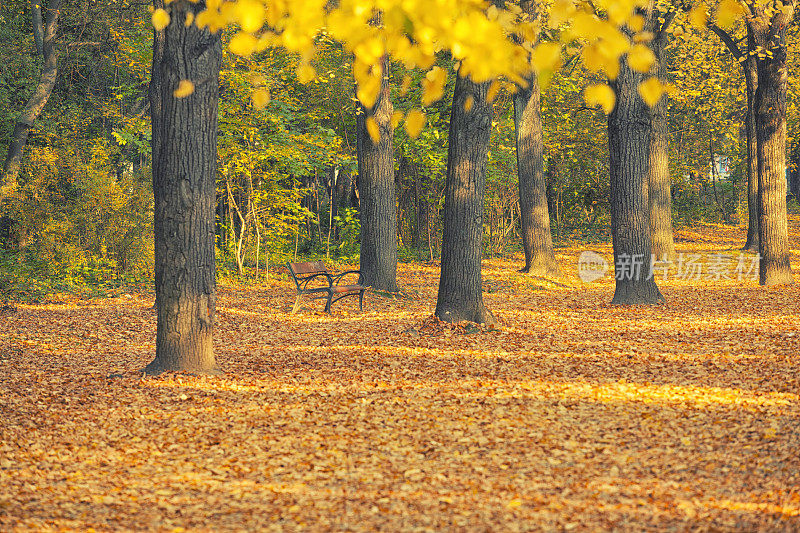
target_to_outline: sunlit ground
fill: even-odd
[[[167,376],[143,379],[137,372],[153,358],[155,329],[152,296],[135,294],[107,300],[79,301],[60,296],[43,305],[19,305],[18,312],[0,317],[0,530],[185,530],[580,531],[800,531],[800,291],[797,286],[762,289],[753,280],[659,280],[667,305],[642,308],[610,307],[614,284],[610,277],[586,285],[577,278],[576,258],[586,248],[611,257],[607,244],[558,249],[564,277],[545,280],[517,273],[519,256],[484,262],[485,302],[502,321],[497,331],[450,329],[426,321],[435,307],[438,265],[401,264],[399,280],[408,297],[395,300],[368,294],[363,314],[357,312],[357,299],[336,303],[332,317],[318,313],[323,304],[314,301],[296,315],[287,314],[295,298],[289,280],[271,280],[256,287],[226,285],[220,288],[215,349],[224,377]],[[739,254],[742,232],[726,227],[704,226],[680,233],[679,252]],[[800,271],[800,236],[793,235],[794,267]]]

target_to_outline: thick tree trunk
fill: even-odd
[[[41,25],[41,16],[36,17],[37,9],[32,6],[32,10],[34,17],[34,35],[43,35],[41,46],[43,61],[39,82],[33,94],[28,100],[24,109],[18,118],[13,131],[7,154],[0,177],[0,200],[12,194],[16,187],[25,145],[34,122],[45,106],[52,92],[58,74],[57,63],[57,54],[55,45],[58,22],[62,0],[52,0],[46,9],[45,26],[43,31]]]
[[[459,76],[456,81],[451,109],[448,143],[448,158],[445,194],[441,270],[435,314],[441,320],[453,323],[463,321],[490,324],[494,323],[494,317],[485,307],[482,296],[481,257],[482,247],[485,185],[493,105],[487,101],[488,83],[475,84],[470,79]]]
[[[648,189],[650,133],[650,111],[639,95],[637,88],[643,76],[631,70],[626,61],[621,61],[619,76],[613,83],[616,95],[616,105],[608,120],[609,149],[610,153],[612,234],[615,268],[616,288],[612,303],[626,305],[659,303],[663,298],[650,272],[650,266],[652,250],[648,211]]]
[[[382,59],[383,75],[381,91],[377,101],[371,109],[362,108],[357,117],[357,151],[359,179],[361,236],[360,269],[364,277],[362,282],[376,289],[392,292],[398,291],[396,279],[397,259],[397,219],[394,174],[393,128],[390,121],[393,111],[388,80],[388,58]],[[371,116],[377,124],[380,132],[380,138],[376,143],[370,138],[365,122]]]
[[[529,83],[528,87],[519,87],[514,97],[514,118],[519,186],[522,240],[525,256],[525,265],[521,272],[543,275],[557,275],[560,271],[554,254],[547,198],[547,189],[544,168],[544,151],[539,82],[534,74],[528,78]]]
[[[747,177],[748,223],[747,237],[744,250],[751,251],[758,251],[759,247],[758,183],[758,166],[757,143],[755,112],[755,94],[758,82],[756,59],[755,55],[748,53],[744,59],[742,66],[744,71],[747,100],[747,107],[745,119],[745,124],[747,151]],[[748,51],[754,51],[755,47],[750,30],[748,33]]]
[[[178,0],[170,4],[171,22],[163,33],[163,55],[154,55],[154,87],[160,89],[160,107],[153,107],[154,128],[153,143],[153,182],[155,201],[155,264],[158,319],[155,358],[144,370],[148,375],[167,371],[218,372],[212,344],[216,291],[214,243],[214,216],[217,143],[218,79],[222,56],[219,35],[183,24],[190,9],[196,14],[206,8],[204,2],[192,3],[186,0]],[[177,98],[172,94],[182,79],[194,82],[194,92],[186,98]]]
[[[649,212],[649,223],[652,239],[652,252],[658,260],[665,258],[671,261],[675,254],[672,223],[671,180],[669,166],[668,98],[664,95],[652,110],[651,135],[649,154],[649,188],[648,192]],[[660,31],[650,45],[656,57],[656,74],[661,81],[666,83],[667,71],[665,46],[668,33]]]
[[[759,271],[759,281],[761,285],[791,284],[793,280],[790,265],[786,202],[786,94],[788,81],[787,64],[787,52],[785,38],[785,25],[773,25],[758,28],[753,30],[756,45],[771,49],[771,53],[758,60],[758,84],[755,94],[755,109],[758,167],[759,245],[760,260]]]

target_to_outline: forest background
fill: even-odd
[[[153,214],[148,87],[152,57],[152,28],[147,4],[142,3],[81,1],[64,6],[55,43],[59,68],[52,94],[31,128],[14,194],[4,199],[0,233],[0,296],[36,300],[49,292],[66,290],[100,295],[132,282],[149,283],[153,270]],[[358,110],[349,54],[323,34],[318,37],[314,79],[298,81],[298,56],[277,48],[242,58],[225,49],[220,92],[217,191],[217,262],[222,276],[263,278],[275,266],[295,258],[322,258],[355,264],[359,254],[359,194],[356,158],[356,117]],[[669,162],[674,226],[681,227],[702,221],[747,226],[746,95],[742,70],[721,40],[706,28],[697,28],[682,13],[670,27],[668,80],[673,86],[669,99]],[[604,242],[610,240],[609,160],[605,113],[584,103],[583,88],[602,80],[564,50],[561,70],[554,72],[542,94],[548,210],[555,244]],[[442,100],[422,106],[420,85],[425,73],[394,64],[389,71],[395,110],[424,109],[426,125],[415,139],[397,127],[394,144],[399,256],[401,260],[436,260],[440,254],[450,106],[455,76],[454,61],[442,52],[436,62],[449,75]],[[503,85],[495,99],[486,188],[483,249],[486,256],[512,254],[521,248],[512,94]],[[32,29],[29,2],[11,1],[0,5],[0,146],[6,152],[19,115],[38,84],[42,61]],[[788,117],[789,191],[796,192],[798,168],[797,57],[789,53]],[[268,89],[268,102],[252,101],[253,84]],[[788,50],[796,50],[797,26],[789,25]],[[731,35],[740,38],[744,27],[733,27]]]

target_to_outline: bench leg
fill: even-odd
[[[326,310],[323,310],[329,314],[331,314],[331,308],[333,293],[329,292],[327,297],[325,309]]]
[[[300,299],[301,299],[301,295],[298,295],[295,301],[294,305],[292,309],[291,314],[295,314],[299,307]]]
[[[364,293],[365,291],[363,290],[361,291],[360,292],[360,296],[359,303],[360,311],[363,311],[363,305]]]

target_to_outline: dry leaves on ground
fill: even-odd
[[[136,372],[153,358],[155,326],[151,295],[91,301],[65,298],[44,305],[18,305],[0,319],[0,530],[184,530],[585,531],[795,531],[800,530],[800,339],[798,286],[761,288],[751,280],[660,280],[667,305],[629,308],[609,306],[614,284],[609,278],[585,285],[576,278],[577,246],[558,250],[565,276],[555,281],[518,274],[519,259],[485,261],[486,303],[501,319],[497,328],[444,325],[432,319],[439,267],[425,264],[401,264],[398,280],[409,296],[397,299],[368,295],[363,314],[352,300],[336,303],[332,317],[316,312],[319,301],[290,316],[293,292],[287,280],[220,288],[215,348],[224,377],[172,375],[144,378]],[[681,252],[738,253],[740,231],[707,225],[686,233],[679,242]],[[608,257],[609,246],[592,247]]]

